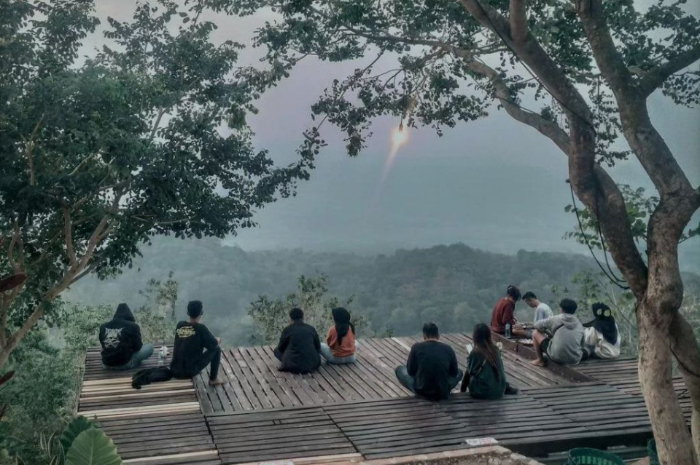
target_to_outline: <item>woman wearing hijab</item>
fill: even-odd
[[[326,342],[321,344],[321,355],[328,363],[335,364],[345,364],[354,363],[356,359],[357,342],[355,338],[355,328],[351,321],[351,315],[345,308],[339,307],[332,310],[332,316],[335,324],[328,330]]]
[[[593,320],[583,325],[585,327],[584,348],[588,355],[603,359],[612,359],[620,356],[621,339],[616,322],[611,310],[606,304],[598,302],[592,305],[592,310],[595,317]]]
[[[494,400],[502,398],[508,387],[500,351],[492,341],[490,328],[486,324],[480,323],[475,326],[472,337],[474,343],[474,347],[467,357],[467,369],[463,379],[460,391],[465,393],[468,387],[470,396],[479,399],[485,399]],[[518,390],[512,389],[510,393],[514,393]]]

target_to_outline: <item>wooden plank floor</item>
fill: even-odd
[[[602,447],[643,444],[652,434],[643,401],[602,383],[589,383],[580,385],[554,386],[527,389],[517,396],[509,396],[497,401],[476,400],[465,394],[455,394],[445,402],[431,402],[413,397],[395,398],[305,407],[296,407],[254,412],[219,413],[207,416],[223,464],[253,463],[275,459],[359,453],[366,459],[387,458],[469,448],[468,439],[495,438],[501,445],[525,454],[543,454],[575,447]],[[610,419],[610,406],[615,407],[615,415]]]
[[[98,420],[101,427],[113,438],[126,464],[175,465],[253,464],[262,461],[304,458],[304,463],[329,464],[341,461],[393,457],[468,448],[467,439],[494,438],[502,445],[527,455],[538,455],[579,447],[637,446],[645,443],[652,433],[636,373],[636,360],[594,361],[575,366],[576,373],[532,366],[525,354],[506,348],[503,352],[504,365],[510,382],[521,389],[521,394],[496,401],[479,401],[459,392],[444,402],[433,403],[413,396],[396,382],[393,368],[405,362],[411,346],[420,340],[413,337],[361,339],[357,363],[343,366],[323,365],[317,373],[302,376],[279,372],[271,347],[240,347],[223,351],[221,373],[230,383],[214,388],[207,385],[207,371],[192,380],[174,380],[134,390],[129,383],[135,370],[120,372],[103,370],[97,349],[88,350],[78,413]],[[445,334],[441,339],[455,349],[462,370],[466,361],[466,345],[471,339],[465,334]],[[691,403],[681,381],[675,385],[688,415]],[[140,368],[157,366],[155,354]]]
[[[86,353],[85,373],[79,400],[78,414],[96,420],[106,433],[113,439],[125,464],[156,465],[194,464],[199,465],[216,465],[221,463],[200,407],[193,382],[189,380],[176,380],[148,385],[137,391],[131,387],[131,376],[139,369],[157,367],[157,358],[155,354],[136,370],[122,371],[107,371],[101,365],[99,349],[91,349]]]
[[[346,459],[350,457],[360,457],[353,445],[324,410],[320,407],[305,407],[301,408],[248,413],[244,415],[232,415],[212,416],[208,418],[209,424],[223,463],[244,463],[310,457],[325,457],[328,463],[335,459]]]
[[[204,413],[248,411],[288,407],[324,405],[347,402],[400,398],[411,394],[396,381],[394,367],[405,363],[411,346],[420,339],[411,337],[396,338],[361,339],[357,363],[343,366],[325,364],[315,373],[307,375],[296,375],[277,371],[279,363],[274,356],[272,346],[240,347],[224,350],[219,374],[230,381],[224,386],[213,388],[207,387],[208,372],[203,372],[194,380]],[[518,388],[569,385],[569,380],[546,369],[533,366],[516,354],[505,350],[503,359],[509,382]],[[440,339],[454,348],[461,368],[465,369],[467,353],[466,346],[471,340],[466,334],[446,334]]]
[[[602,381],[623,392],[639,398],[643,398],[643,394],[638,376],[638,362],[636,358],[620,358],[622,359],[610,360],[590,359],[575,367],[576,370],[592,378]],[[682,377],[678,376],[673,378],[674,388],[678,396],[683,411],[686,418],[690,418],[692,411],[691,399],[688,390]]]

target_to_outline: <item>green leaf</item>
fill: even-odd
[[[94,427],[94,423],[82,416],[79,416],[70,423],[61,436],[60,442],[65,454],[69,450],[74,441],[82,432]]]
[[[66,458],[66,465],[121,465],[122,461],[112,440],[104,434],[103,430],[96,428],[90,428],[79,434],[68,451]]]

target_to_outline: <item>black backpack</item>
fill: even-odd
[[[168,367],[160,367],[156,368],[142,369],[135,373],[132,378],[132,387],[136,389],[141,389],[141,386],[148,385],[152,383],[170,381],[173,377],[173,372]]]

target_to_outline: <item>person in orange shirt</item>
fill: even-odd
[[[332,310],[332,314],[335,324],[328,330],[326,342],[321,344],[320,354],[328,363],[335,364],[347,364],[356,362],[356,352],[358,345],[355,336],[355,330],[354,326],[351,322],[351,315],[345,308],[339,307]]]

